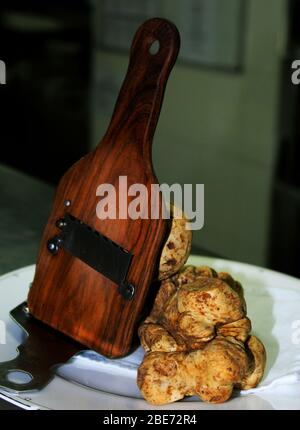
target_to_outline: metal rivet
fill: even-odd
[[[135,293],[135,287],[131,284],[130,283],[127,287],[127,299],[130,300],[132,299]]]
[[[131,300],[134,297],[135,293],[135,289],[134,285],[125,283],[124,283],[119,286],[119,292],[123,297],[123,298],[127,300]]]
[[[51,252],[55,252],[57,248],[57,246],[54,242],[50,241],[49,243],[48,241],[48,250]]]
[[[56,227],[60,228],[61,229],[65,227],[66,226],[66,222],[62,217],[60,220],[59,218],[56,222]]]
[[[24,305],[23,308],[24,314],[25,312],[28,316],[29,312],[30,314],[28,306],[26,305]]]
[[[64,202],[64,206],[69,207],[71,205],[71,201],[69,200],[65,200]]]
[[[56,236],[54,238],[50,239],[47,243],[47,248],[50,253],[54,255],[58,253],[60,244],[61,244],[62,240],[60,237]]]

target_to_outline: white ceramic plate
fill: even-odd
[[[237,393],[230,401],[220,405],[208,405],[195,398],[169,405],[167,409],[251,409],[255,408],[264,409],[280,408],[300,409],[300,346],[297,342],[297,333],[293,332],[294,322],[300,319],[300,280],[288,276],[250,265],[213,258],[191,256],[188,263],[198,265],[208,265],[219,271],[228,271],[243,284],[248,308],[248,314],[253,323],[253,332],[260,337],[266,346],[268,357],[266,373],[260,388],[247,392]],[[136,384],[136,370],[143,354],[140,348],[133,355],[121,360],[109,360],[93,352],[86,352],[74,358],[67,364],[60,367],[55,377],[48,386],[39,392],[16,395],[5,393],[30,408],[71,409],[155,409],[142,400]],[[34,273],[34,266],[29,266],[0,277],[0,319],[6,326],[6,344],[0,344],[0,361],[12,359],[16,354],[16,347],[24,340],[24,332],[8,317],[9,311],[26,299],[28,288]]]

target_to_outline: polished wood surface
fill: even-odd
[[[158,119],[168,76],[177,57],[179,46],[179,35],[174,25],[166,20],[155,18],[144,23],[136,33],[131,49],[129,67],[114,110],[111,122],[105,135],[95,150],[80,160],[70,168],[59,183],[52,210],[42,237],[34,281],[28,296],[28,306],[32,315],[85,345],[109,357],[123,356],[130,352],[135,336],[137,326],[147,307],[151,305],[154,287],[152,282],[157,273],[160,254],[169,230],[169,221],[162,219],[142,219],[100,220],[96,214],[96,207],[99,199],[96,195],[97,188],[100,184],[109,183],[118,187],[119,176],[127,176],[128,186],[135,183],[145,184],[149,192],[151,184],[158,183],[152,165],[151,150],[152,140]],[[117,292],[117,285],[62,249],[54,256],[47,249],[47,240],[60,233],[55,224],[58,219],[63,217],[66,211],[133,253],[133,257],[127,279],[137,288],[133,300],[127,301]],[[149,50],[154,41],[159,41],[159,51],[153,55]],[[70,200],[70,206],[63,205],[66,200]]]

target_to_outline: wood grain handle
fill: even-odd
[[[126,132],[128,143],[136,143],[142,146],[144,155],[148,154],[151,159],[151,145],[156,126],[158,120],[163,99],[164,92],[168,77],[177,57],[180,45],[180,37],[177,29],[174,24],[164,19],[156,18],[147,21],[139,28],[135,35],[130,52],[130,59],[127,73],[118,97],[111,121],[106,135],[107,141],[113,139],[115,143],[117,138],[122,132],[122,140],[124,144],[124,131]],[[151,53],[150,47],[155,43],[158,47],[157,53]]]

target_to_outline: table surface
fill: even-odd
[[[38,180],[26,175],[6,166],[0,165],[0,275],[35,262],[39,243],[42,231],[47,219],[54,193],[54,188]]]

